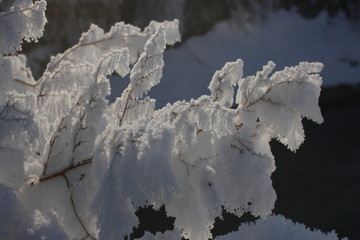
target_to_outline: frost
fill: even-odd
[[[257,240],[268,239],[286,240],[290,239],[295,240],[304,240],[302,239],[313,240],[319,239],[328,240],[336,240],[338,239],[337,235],[333,232],[327,233],[323,233],[317,230],[312,231],[303,225],[304,224],[294,223],[290,220],[288,220],[281,216],[270,216],[265,220],[259,220],[254,224],[248,224],[242,225],[237,232],[229,233],[228,235],[215,238],[217,240],[247,239]],[[343,239],[346,240],[346,238]]]
[[[45,13],[46,5],[46,1],[42,0],[37,1],[33,2],[32,0],[16,0],[10,8],[6,9],[5,8],[5,12],[0,12],[0,35],[2,36],[0,39],[0,50],[2,54],[15,54],[17,50],[21,50],[21,44],[22,40],[28,41],[35,41],[43,35],[44,27],[46,23]]]
[[[136,99],[140,98],[150,90],[150,88],[154,86],[159,83],[162,75],[162,69],[164,65],[163,58],[163,52],[165,49],[166,45],[164,28],[160,27],[155,33],[147,42],[144,47],[144,51],[139,58],[137,62],[132,69],[130,74],[131,88],[131,96],[129,97]]]
[[[236,101],[240,109],[247,109],[256,112],[257,117],[262,125],[270,126],[270,136],[277,139],[288,147],[294,152],[304,140],[304,134],[301,119],[305,117],[319,123],[323,121],[318,104],[318,98],[320,94],[320,86],[322,81],[318,73],[322,70],[323,65],[320,63],[313,63],[303,62],[295,67],[286,67],[284,70],[276,72],[271,76],[269,76],[275,66],[274,62],[269,62],[263,69],[254,76],[248,77],[239,81],[239,89]]]
[[[50,220],[45,216],[38,210],[35,210],[33,218],[34,218],[33,225],[33,227],[28,229],[29,232],[32,233],[33,233],[38,230],[42,227],[47,226],[50,224]]]
[[[213,77],[212,81],[210,83],[209,88],[211,91],[211,96],[213,101],[218,101],[223,105],[230,108],[233,103],[234,88],[237,80],[242,78],[242,73],[243,63],[240,59],[235,62],[231,63],[227,63],[222,70],[216,72]]]
[[[254,76],[243,78],[243,61],[239,59],[226,64],[221,70],[215,72],[209,86],[210,94],[188,101],[179,101],[155,110],[155,100],[146,95],[160,81],[164,64],[163,55],[167,45],[172,45],[179,41],[178,20],[161,22],[152,22],[142,31],[136,27],[118,22],[106,33],[96,25],[92,25],[75,46],[52,58],[41,78],[35,81],[26,65],[26,56],[2,56],[0,67],[2,74],[0,84],[0,154],[1,158],[0,183],[13,189],[24,208],[34,213],[32,225],[29,232],[36,232],[42,229],[53,229],[54,225],[62,229],[69,239],[117,239],[130,234],[139,222],[135,212],[140,206],[151,205],[156,209],[164,205],[168,215],[176,218],[174,231],[153,235],[147,233],[142,239],[179,239],[185,237],[192,239],[210,239],[215,218],[221,216],[223,208],[239,217],[247,212],[264,219],[271,214],[276,198],[270,177],[275,168],[274,160],[268,142],[275,137],[292,150],[296,150],[305,138],[301,119],[305,117],[320,123],[322,119],[318,103],[321,81],[319,74],[322,68],[322,63],[303,63],[271,74],[275,67],[274,63],[270,62]],[[10,15],[34,14],[35,26],[22,22],[24,40],[38,38],[45,20],[40,21],[40,12],[45,9],[45,2],[18,1],[6,13],[2,13],[0,27],[9,27],[6,21],[12,22]],[[131,79],[129,85],[111,105],[106,98],[110,93],[110,84],[107,76],[114,73]],[[19,49],[19,39],[16,46],[4,41],[0,47],[5,55]],[[13,41],[12,30],[4,30],[5,41]],[[29,10],[16,10],[25,5]]]

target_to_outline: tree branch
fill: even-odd
[[[75,163],[72,163],[68,166],[64,168],[49,174],[43,175],[39,178],[39,182],[43,182],[54,178],[60,176],[64,175],[65,173],[71,170],[82,166],[87,165],[92,163],[92,157],[88,159],[86,159],[84,160],[74,164]]]
[[[82,228],[86,234],[87,235],[83,238],[81,239],[85,239],[89,237],[91,239],[95,240],[97,239],[93,237],[86,228],[83,222],[78,214],[73,197],[73,192],[71,188],[71,185],[65,173],[60,176],[63,176],[66,182],[68,189],[69,189],[70,197],[71,204],[75,215]]]

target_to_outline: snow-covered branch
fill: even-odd
[[[21,50],[21,44],[23,40],[29,41],[35,41],[43,35],[44,27],[46,23],[45,11],[46,9],[46,0],[39,0],[35,2],[31,0],[16,0],[13,4],[6,12],[0,12],[0,35],[2,36],[0,42],[0,50],[2,54],[15,54],[17,50]]]
[[[178,240],[182,236],[191,239],[209,239],[216,217],[221,216],[223,209],[238,216],[248,212],[263,219],[271,214],[276,198],[270,177],[275,168],[274,160],[269,144],[271,139],[276,138],[292,150],[296,150],[304,139],[304,135],[301,119],[305,117],[320,123],[322,119],[318,103],[321,81],[321,63],[304,63],[276,72],[270,76],[276,64],[270,62],[255,76],[243,78],[243,60],[227,63],[221,70],[216,71],[209,85],[210,93],[193,100],[171,103],[160,109],[155,109],[155,100],[147,95],[153,86],[159,84],[164,64],[163,54],[167,46],[179,41],[178,21],[152,22],[142,32],[139,28],[122,23],[115,24],[108,33],[93,24],[75,46],[52,58],[41,78],[35,81],[26,65],[26,56],[1,56],[0,67],[2,74],[0,81],[0,153],[1,159],[0,182],[14,190],[23,207],[39,216],[51,216],[57,220],[51,223],[61,228],[69,239],[117,239],[130,234],[139,221],[134,211],[145,205],[151,205],[156,209],[165,206],[168,215],[175,217],[174,230],[154,236]],[[13,54],[20,49],[21,39],[37,39],[43,32],[45,1],[16,1],[9,11],[0,15],[0,31],[5,37],[0,46],[3,54]],[[111,93],[108,75],[114,73],[130,79],[129,85],[115,102],[110,104],[106,98]],[[236,236],[241,236],[246,227],[241,227]],[[152,235],[146,234],[143,239],[154,239]]]

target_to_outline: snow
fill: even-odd
[[[93,24],[75,46],[52,58],[43,76],[34,84],[31,75],[24,74],[22,67],[26,60],[24,56],[1,57],[0,69],[5,72],[1,90],[4,94],[0,99],[0,155],[4,159],[0,171],[1,202],[14,207],[5,216],[17,211],[24,212],[25,221],[14,219],[9,223],[20,221],[20,235],[26,227],[26,234],[41,234],[41,238],[53,237],[63,231],[68,239],[115,239],[129,234],[139,222],[135,212],[139,207],[149,204],[156,209],[164,205],[169,216],[175,217],[175,231],[158,234],[155,238],[180,236],[202,240],[211,238],[210,230],[223,208],[240,217],[247,211],[265,220],[271,213],[277,198],[270,177],[275,168],[275,163],[268,143],[275,137],[294,152],[304,140],[301,118],[306,117],[317,122],[323,121],[317,104],[322,80],[319,74],[323,65],[317,62],[302,62],[294,67],[288,67],[272,74],[275,64],[271,60],[256,75],[242,78],[244,62],[239,59],[226,63],[215,72],[209,85],[210,95],[203,95],[187,101],[178,101],[155,110],[155,100],[146,94],[160,81],[164,64],[163,55],[166,46],[179,40],[178,21],[152,22],[141,32],[138,28],[118,22],[108,33]],[[110,84],[107,75],[115,71],[124,77],[130,73],[130,81],[128,86],[114,103],[109,104],[106,99],[110,93]],[[28,30],[42,35],[42,21],[35,21],[36,32],[31,25],[25,25],[25,39],[36,40]],[[187,45],[195,49],[203,50],[195,38]],[[5,227],[4,234],[17,234],[7,224],[0,221]],[[220,24],[216,28],[226,37],[226,28]],[[239,234],[251,235],[245,227]],[[232,108],[236,91],[237,109]],[[25,78],[20,85],[15,77]],[[0,47],[6,51],[10,44]],[[199,85],[190,83],[187,88]],[[188,77],[201,76],[195,73]],[[316,232],[310,232],[318,239]],[[152,238],[147,233],[144,238]],[[213,37],[218,41],[219,34]]]
[[[281,216],[273,215],[264,220],[259,220],[254,223],[241,225],[238,231],[229,234],[225,236],[221,236],[214,239],[219,240],[247,239],[256,240],[272,239],[281,240],[289,240],[287,239],[296,240],[314,240],[318,239],[327,240],[337,240],[338,238],[334,232],[327,233],[323,233],[317,230],[312,231],[308,228],[302,224],[295,223]],[[342,239],[346,240],[346,238]]]
[[[0,45],[1,53],[6,54],[15,54],[17,50],[21,50],[21,44],[23,40],[28,41],[26,42],[35,41],[43,35],[44,27],[47,21],[45,17],[46,1],[42,0],[37,1],[33,3],[33,0],[19,0],[14,3],[6,12],[0,12],[0,35],[2,36],[0,39]]]
[[[346,60],[360,61],[360,28],[358,24],[347,19],[343,14],[339,13],[334,19],[330,19],[324,11],[314,19],[308,20],[296,14],[280,10],[269,14],[266,21],[261,24],[254,25],[246,31],[233,28],[231,19],[218,24],[204,36],[192,37],[178,47],[166,50],[164,59],[165,63],[162,84],[154,88],[150,95],[157,99],[157,107],[161,107],[168,102],[173,102],[179,100],[195,98],[207,93],[206,88],[213,72],[221,68],[224,62],[234,61],[240,57],[246,64],[244,71],[245,76],[255,74],[269,59],[277,63],[277,70],[289,65],[295,65],[302,61],[321,62],[325,65],[322,75],[325,86],[343,83],[360,83],[360,67],[352,66]],[[192,86],[190,90],[187,86]]]

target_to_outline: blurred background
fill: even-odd
[[[49,0],[47,10],[48,23],[43,37],[36,43],[25,44],[23,48],[35,76],[40,77],[51,55],[59,53],[76,44],[82,32],[86,31],[93,22],[108,31],[115,22],[124,21],[143,28],[152,20],[158,21],[179,19],[182,38],[182,42],[168,49],[165,54],[165,66],[161,83],[150,91],[149,95],[157,100],[157,108],[174,101],[193,98],[209,93],[207,87],[214,72],[219,69],[228,61],[233,61],[239,58],[244,60],[244,75],[254,75],[267,61],[272,60],[277,64],[277,71],[286,66],[295,65],[302,61],[318,61],[324,63],[323,78],[323,88],[320,99],[320,104],[325,121],[321,126],[304,120],[306,136],[305,144],[294,154],[275,141],[271,143],[276,162],[277,169],[272,176],[274,188],[279,196],[273,213],[283,215],[288,218],[325,232],[335,230],[340,236],[355,240],[360,238],[360,71],[360,0],[355,0]],[[217,221],[216,229],[218,235],[233,230],[243,221],[226,214],[225,221]],[[111,78],[112,93],[108,100],[113,101],[122,91],[128,83],[127,79]],[[157,226],[146,227],[146,220],[155,214],[150,208],[139,213],[142,219],[141,228],[146,230],[160,228],[153,219],[149,221]]]

